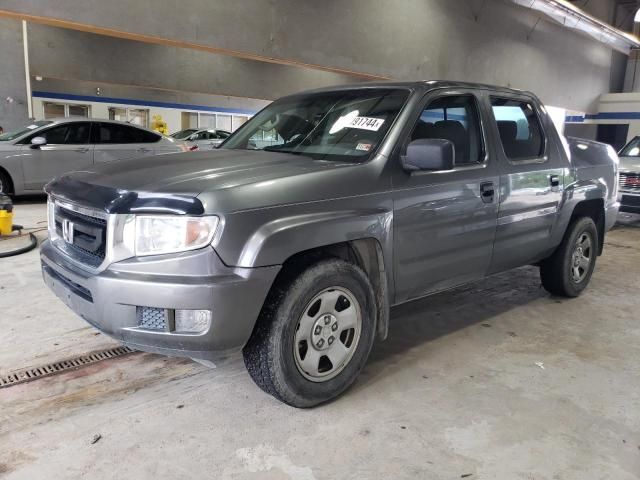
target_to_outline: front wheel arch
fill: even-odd
[[[596,226],[598,237],[598,255],[602,254],[604,246],[605,228],[605,219],[604,200],[600,198],[598,199],[593,199],[583,200],[576,204],[573,210],[567,229],[569,228],[576,219],[583,217],[588,217],[592,219]]]
[[[390,311],[390,301],[391,295],[388,276],[390,272],[386,264],[382,246],[377,239],[370,237],[325,245],[296,253],[287,258],[283,263],[280,271],[273,282],[263,306],[267,303],[271,293],[283,285],[288,283],[312,264],[325,259],[337,258],[355,264],[364,271],[372,285],[375,294],[377,314],[376,323],[376,335],[378,339],[385,340],[388,335]]]

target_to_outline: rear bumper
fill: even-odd
[[[248,340],[268,292],[279,270],[279,266],[259,268],[232,268],[224,265],[211,247],[181,254],[132,259],[115,263],[99,274],[90,274],[69,262],[59,250],[46,241],[41,247],[41,259],[43,278],[48,287],[75,312],[89,323],[106,334],[135,349],[170,355],[212,360],[241,349]],[[136,310],[138,306],[168,309],[212,310],[211,327],[203,333],[189,334],[150,330],[139,328]]]
[[[630,194],[625,192],[621,192],[619,196],[620,205],[620,211],[630,213],[640,213],[640,194]]]

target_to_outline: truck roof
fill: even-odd
[[[337,91],[342,90],[354,90],[372,88],[408,88],[413,89],[418,88],[429,89],[452,88],[467,88],[486,89],[514,94],[524,94],[535,97],[533,93],[527,91],[507,87],[477,83],[442,80],[422,80],[418,81],[381,81],[346,84],[309,90],[299,93],[304,94],[309,93]]]

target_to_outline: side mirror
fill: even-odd
[[[451,141],[443,139],[418,139],[409,143],[406,153],[402,158],[403,168],[408,171],[429,170],[450,170],[454,168],[455,147]]]
[[[39,148],[39,147],[47,144],[47,142],[45,138],[41,136],[37,136],[32,138],[30,143],[31,143],[32,148]]]

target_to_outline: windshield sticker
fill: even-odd
[[[30,130],[32,130],[38,128],[38,125],[35,125],[33,124],[26,127],[26,128]]]
[[[356,145],[356,150],[365,151],[370,151],[372,147],[372,144],[368,143],[360,143]]]
[[[365,117],[357,116],[346,126],[349,128],[353,128],[374,131],[378,131],[383,124],[385,120],[371,117]]]

